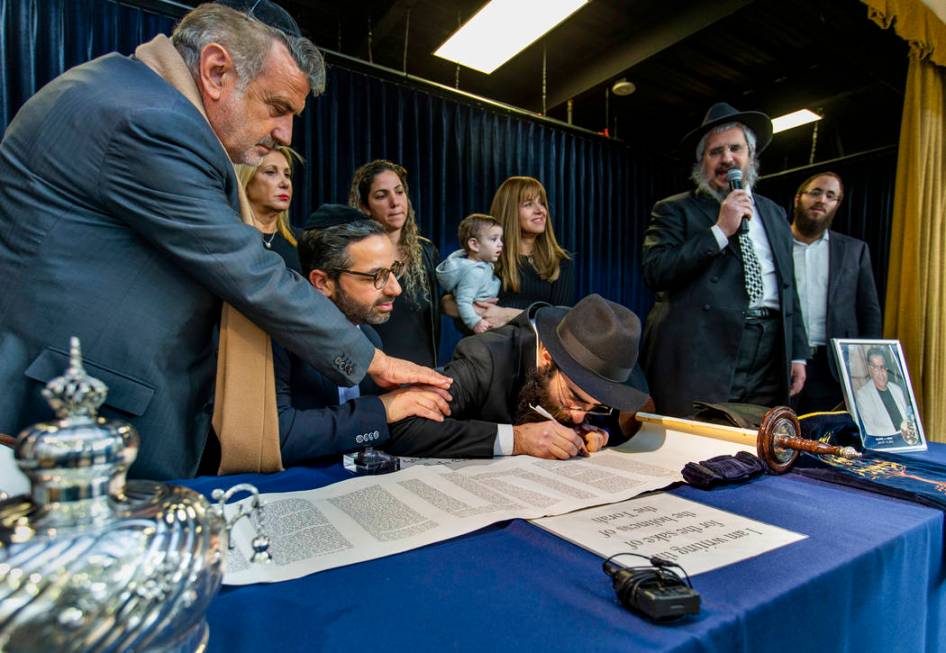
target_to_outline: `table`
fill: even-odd
[[[702,599],[702,610],[698,616],[672,625],[656,626],[621,608],[601,567],[601,559],[522,520],[501,523],[461,537],[386,558],[331,570],[284,583],[223,588],[209,608],[210,651],[466,651],[653,651],[733,653],[791,651],[923,652],[946,651],[946,578],[944,574],[944,518],[941,510],[789,474],[781,477],[766,476],[743,485],[700,491],[684,485],[671,490],[672,494],[810,535],[806,540],[693,578]],[[194,479],[186,484],[204,493],[239,482],[253,482],[263,492],[311,489],[349,477],[339,465],[293,469],[277,474]],[[930,455],[946,464],[946,445],[931,445]]]

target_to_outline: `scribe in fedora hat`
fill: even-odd
[[[756,111],[739,111],[727,103],[721,102],[715,104],[709,108],[701,125],[687,134],[681,142],[681,149],[687,157],[696,154],[698,161],[701,155],[694,151],[703,135],[715,127],[729,123],[738,122],[749,128],[756,135],[756,154],[761,153],[771,141],[772,135],[772,126],[771,119],[766,114]]]
[[[541,341],[560,370],[583,391],[605,405],[618,410],[637,411],[647,400],[648,394],[625,384],[636,364],[641,332],[640,319],[626,307],[607,300],[595,293],[580,300],[573,308],[546,306],[539,309],[535,315],[536,328]]]

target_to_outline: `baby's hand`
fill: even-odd
[[[475,334],[480,334],[488,331],[491,327],[490,323],[486,319],[482,319],[474,326],[473,330]]]

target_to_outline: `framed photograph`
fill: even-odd
[[[847,408],[859,428],[864,449],[896,452],[927,450],[927,446],[900,341],[892,340],[832,339]]]

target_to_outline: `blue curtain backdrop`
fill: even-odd
[[[305,197],[294,203],[298,222],[321,202],[346,202],[353,169],[374,158],[387,158],[408,168],[410,193],[422,233],[433,241],[444,256],[457,247],[456,229],[460,219],[472,212],[488,212],[495,189],[510,175],[527,175],[541,180],[547,189],[555,232],[565,248],[575,255],[579,296],[595,291],[644,315],[653,298],[643,285],[638,265],[643,225],[654,197],[649,186],[655,166],[632,153],[626,145],[439,94],[334,65],[330,67],[327,94],[312,104],[303,118],[301,146],[307,161],[305,174],[314,181]],[[457,335],[447,328],[445,350],[450,350]]]
[[[444,256],[456,247],[456,225],[469,212],[488,210],[494,190],[509,175],[529,175],[542,180],[548,192],[554,228],[564,246],[575,255],[579,296],[595,291],[632,309],[644,318],[654,299],[643,283],[639,265],[642,233],[654,201],[687,186],[685,164],[668,169],[666,160],[635,151],[623,143],[514,114],[442,91],[335,63],[330,66],[327,93],[310,104],[295,128],[294,145],[306,158],[305,168],[298,174],[292,213],[297,226],[322,202],[346,202],[352,171],[367,160],[382,157],[397,161],[409,170],[410,193],[423,234],[433,240]],[[170,34],[176,19],[104,0],[0,0],[0,128],[4,129],[20,106],[46,82],[70,67],[111,51],[130,53],[136,45],[161,32]],[[882,299],[885,282],[895,152],[870,160],[854,160],[835,167],[846,180],[846,199],[836,226],[869,242]],[[765,180],[758,189],[790,209],[794,187],[809,173],[802,171]],[[446,323],[443,355],[449,355],[458,334]]]

